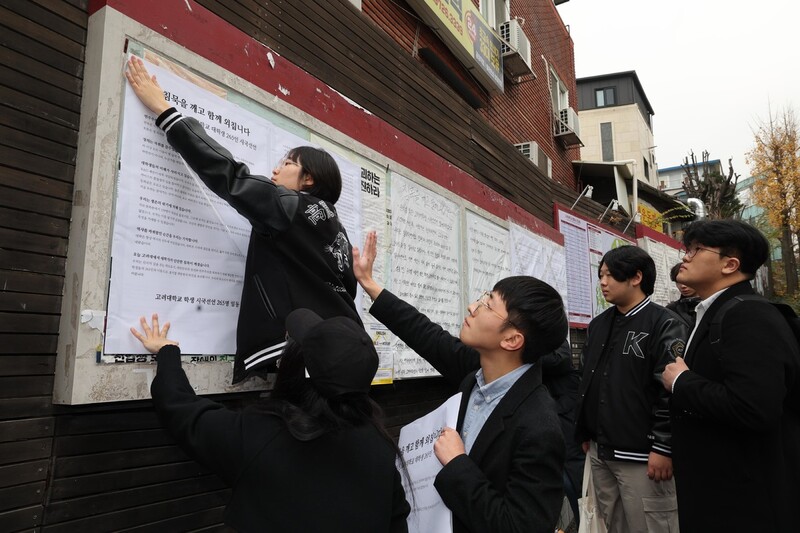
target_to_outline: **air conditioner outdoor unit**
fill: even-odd
[[[515,143],[515,147],[526,157],[531,160],[534,164],[538,166],[538,162],[539,148],[537,142],[531,141],[522,143],[516,144]]]
[[[529,141],[523,143],[515,144],[515,146],[523,155],[531,160],[539,169],[543,173],[549,178],[552,178],[552,162],[548,156],[544,153],[535,141]]]
[[[531,48],[530,43],[521,26],[517,19],[514,19],[504,22],[500,26],[500,36],[502,40],[501,51],[503,58],[504,69],[509,76],[514,78],[533,73],[531,59]]]
[[[560,128],[565,131],[561,131],[558,133],[568,133],[568,130],[578,136],[580,135],[580,128],[578,115],[573,108],[565,108],[560,110],[559,115]]]
[[[566,146],[583,145],[580,139],[580,127],[578,115],[573,108],[565,108],[554,113],[554,136],[558,138]]]

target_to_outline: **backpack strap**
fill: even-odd
[[[734,297],[722,305],[713,318],[709,327],[709,340],[715,355],[719,358],[721,355],[721,332],[723,320],[726,313],[733,307],[739,303],[745,301],[758,301],[772,303],[764,297],[757,294],[747,294]],[[793,313],[789,306],[784,306],[787,307]],[[778,309],[783,313],[783,310]]]

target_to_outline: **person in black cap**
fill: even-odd
[[[167,338],[169,323],[160,328],[157,314],[152,316],[152,327],[143,316],[140,320],[142,332],[132,327],[131,332],[151,353],[157,353],[158,369],[151,390],[154,406],[163,425],[185,452],[220,476],[233,490],[224,515],[225,524],[239,531],[405,532],[409,509],[395,462],[399,451],[382,424],[380,408],[367,394],[378,365],[378,357],[371,339],[360,325],[345,316],[324,320],[308,309],[298,309],[287,315],[287,345],[279,365],[275,387],[269,399],[236,412],[209,399],[196,396],[181,366],[178,343]]]

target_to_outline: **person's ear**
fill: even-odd
[[[740,270],[741,263],[739,258],[735,257],[725,257],[724,259],[725,261],[722,268],[722,274],[732,274]]]
[[[303,187],[312,187],[314,184],[314,179],[312,175],[307,173],[303,175],[303,182],[302,180]]]
[[[643,275],[641,271],[637,271],[635,275],[631,278],[629,280],[632,286],[638,286],[642,283]]]
[[[516,351],[520,350],[524,347],[525,339],[523,334],[517,329],[512,327],[505,333],[505,337],[502,339],[500,344],[503,349],[510,351]]]

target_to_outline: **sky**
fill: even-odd
[[[751,175],[745,153],[753,148],[754,130],[761,123],[788,106],[800,115],[800,3],[796,0],[762,0],[755,2],[728,0],[570,0],[557,8],[573,39],[577,78],[635,70],[654,112],[653,122],[656,160],[660,168],[679,166],[692,150],[699,158],[703,150],[709,151],[711,159],[720,159],[727,174],[727,160],[732,157],[734,169],[743,179]]]

